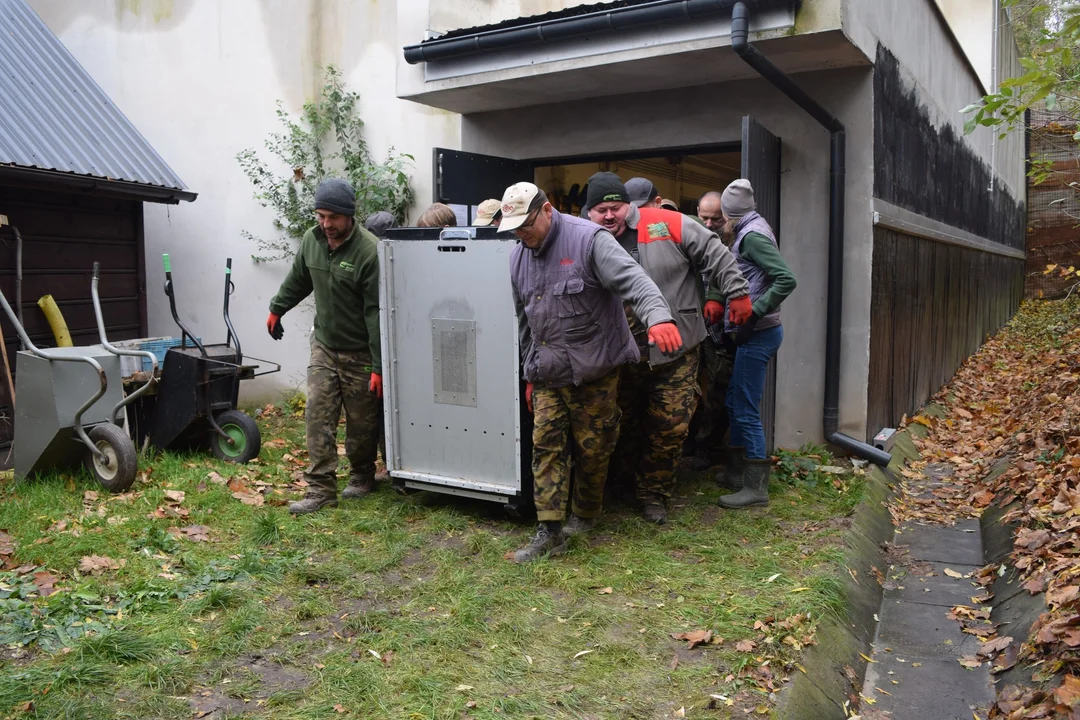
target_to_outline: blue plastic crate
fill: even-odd
[[[182,338],[158,338],[160,339],[149,340],[139,344],[139,349],[151,352],[157,357],[159,368],[163,366],[167,351],[171,348],[181,346],[182,342]],[[152,369],[152,364],[148,358],[142,358],[142,366],[144,372],[148,372]],[[201,337],[195,337],[201,343]]]

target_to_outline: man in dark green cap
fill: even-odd
[[[337,426],[343,407],[346,419],[346,455],[350,462],[350,480],[342,498],[359,498],[369,493],[374,485],[376,450],[381,417],[382,383],[378,288],[377,239],[355,221],[355,191],[348,182],[331,177],[321,182],[315,194],[315,213],[318,224],[304,234],[291,269],[271,303],[266,327],[273,338],[279,341],[284,331],[280,317],[314,292],[316,313],[307,378],[306,431],[310,464],[304,476],[309,488],[303,500],[290,504],[289,512],[298,515],[337,505]]]

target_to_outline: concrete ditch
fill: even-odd
[[[852,517],[842,575],[847,611],[820,619],[817,645],[807,649],[803,659],[804,672],[796,672],[778,701],[775,716],[792,720],[846,718],[860,711],[878,717],[927,717],[926,710],[963,718],[993,702],[995,685],[1032,684],[1032,670],[1019,664],[990,678],[988,667],[966,671],[955,660],[978,649],[975,637],[961,634],[958,624],[944,617],[950,604],[970,604],[971,582],[943,574],[944,566],[967,573],[989,563],[1004,562],[1005,571],[994,581],[991,620],[1011,628],[1017,644],[1026,640],[1028,630],[1045,608],[1042,595],[1032,595],[1020,587],[1017,570],[1007,563],[1016,526],[1001,521],[1014,506],[986,508],[979,521],[962,522],[951,528],[905,525],[906,533],[898,535],[887,506],[896,495],[901,468],[920,457],[911,435],[925,436],[925,427],[914,424],[898,435],[890,467],[869,470],[865,494]],[[930,566],[934,572],[907,580],[910,587],[884,589],[877,579],[894,562],[885,549],[890,543],[894,548],[907,545],[914,560]],[[902,691],[885,679],[914,665],[925,665],[926,673],[909,673]],[[997,462],[986,480],[991,481],[1009,469],[1008,459]],[[906,602],[905,619],[897,619],[897,607]],[[899,666],[905,656],[923,661]],[[940,414],[940,408],[929,407],[926,414]],[[947,696],[956,707],[945,708]],[[882,693],[882,685],[894,690]]]

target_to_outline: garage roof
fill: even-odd
[[[69,181],[93,178],[92,188],[158,202],[192,201],[196,197],[180,179],[24,0],[0,0],[0,171],[23,170],[41,171],[56,180]]]

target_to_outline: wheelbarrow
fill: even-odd
[[[74,467],[83,462],[104,488],[111,492],[123,492],[131,486],[137,474],[137,456],[135,446],[125,430],[114,422],[124,405],[119,357],[101,345],[42,349],[34,345],[1,291],[0,302],[26,349],[18,352],[15,413],[14,468],[16,477],[26,478],[48,471]]]
[[[226,260],[223,314],[227,335],[224,344],[205,344],[191,333],[179,317],[169,255],[163,254],[163,264],[166,278],[164,290],[169,299],[171,314],[181,332],[181,344],[167,350],[155,394],[147,396],[137,404],[139,433],[147,436],[151,445],[161,450],[208,446],[219,459],[236,463],[245,463],[258,456],[261,446],[261,434],[254,419],[237,408],[240,381],[280,370],[280,365],[256,358],[251,359],[274,366],[272,370],[256,372],[261,366],[246,363],[229,314],[229,300],[235,288],[231,278],[231,258]]]

